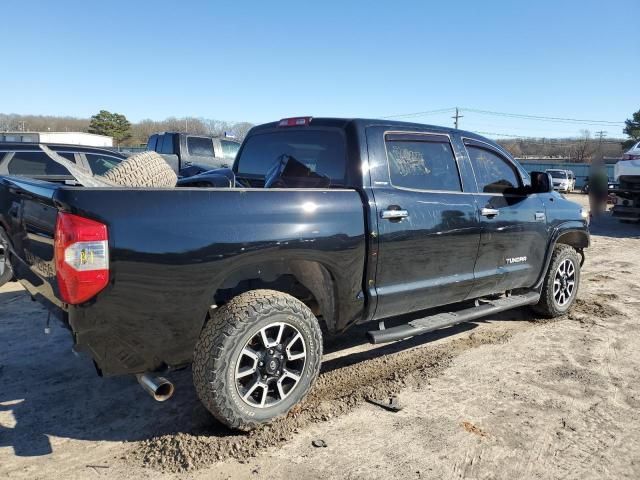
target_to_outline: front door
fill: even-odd
[[[383,318],[463,300],[469,293],[473,285],[475,264],[480,238],[478,214],[473,192],[465,193],[459,172],[458,162],[448,135],[437,133],[386,131],[381,126],[366,130],[370,157],[377,160],[369,166],[377,211],[377,227],[378,235],[377,252],[371,253],[378,256],[375,283],[377,299],[376,318]]]
[[[474,298],[517,288],[530,287],[535,283],[543,265],[547,240],[545,207],[538,194],[527,193],[524,187],[522,175],[514,163],[505,155],[490,145],[476,140],[465,139],[464,143],[475,174],[478,190],[476,200],[479,210],[482,230],[479,250],[475,270],[475,284],[468,298]]]

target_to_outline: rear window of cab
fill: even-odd
[[[263,178],[268,171],[284,155],[291,157],[304,165],[312,172],[329,178],[332,184],[344,185],[346,176],[346,147],[344,135],[340,132],[335,130],[306,129],[285,129],[278,131],[258,133],[248,137],[237,159],[236,175],[257,178]]]

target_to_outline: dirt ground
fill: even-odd
[[[133,378],[99,379],[89,359],[72,354],[69,333],[57,325],[45,336],[46,312],[14,282],[0,288],[0,477],[37,479],[128,478],[240,478],[263,479],[286,478],[419,478],[511,479],[516,478],[640,478],[640,330],[637,324],[640,311],[640,225],[623,225],[606,216],[593,221],[592,241],[583,270],[578,302],[569,315],[554,321],[537,320],[524,308],[408,341],[375,347],[365,343],[364,328],[353,331],[351,337],[328,343],[321,376],[308,399],[288,417],[250,434],[237,434],[214,422],[196,399],[188,369],[171,375],[178,391],[172,400],[160,405],[144,394]],[[395,414],[371,403],[367,399],[386,399],[395,394],[404,408]],[[313,447],[316,440],[323,440],[327,447]],[[584,203],[586,198],[576,194],[573,199]]]

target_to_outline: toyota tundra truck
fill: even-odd
[[[323,349],[323,335],[350,335],[350,326],[371,321],[370,343],[397,341],[516,307],[531,306],[536,316],[555,317],[567,313],[577,296],[584,253],[590,242],[586,212],[554,191],[547,172],[528,173],[499,145],[473,133],[441,127],[384,120],[298,117],[254,127],[243,142],[224,188],[184,185],[173,188],[101,188],[63,185],[10,176],[0,177],[0,264],[5,280],[14,277],[70,329],[76,349],[90,354],[100,375],[137,375],[142,386],[158,400],[166,400],[173,393],[173,384],[162,376],[191,364],[196,392],[207,409],[226,426],[248,430],[282,415],[303,399],[318,375]],[[401,316],[393,326],[383,322]]]

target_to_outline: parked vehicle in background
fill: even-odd
[[[615,178],[618,183],[617,188],[612,190],[614,206],[612,210],[612,215],[617,218],[624,221],[640,221],[640,141],[624,154],[623,159],[616,163],[614,167],[614,172]]]
[[[586,176],[584,182],[584,183],[581,189],[581,193],[588,194],[590,189],[589,184],[589,176]],[[611,193],[616,189],[619,187],[619,183],[615,181],[609,179],[608,184],[608,192]]]
[[[241,143],[231,138],[210,136],[176,132],[162,132],[150,136],[147,145],[147,149],[159,153],[172,167],[179,177],[189,177],[207,171],[219,168],[231,167]]]
[[[640,160],[640,142],[638,142],[638,143],[632,146],[628,151],[624,153],[622,159],[625,160]]]
[[[144,388],[160,401],[174,393],[172,383],[156,375],[193,363],[193,381],[200,400],[215,417],[230,427],[250,429],[285,414],[305,396],[318,374],[323,350],[322,333],[343,334],[356,324],[413,314],[409,321],[385,329],[382,322],[368,333],[372,344],[400,340],[520,306],[531,305],[539,316],[554,317],[567,313],[576,298],[580,281],[580,269],[590,240],[586,216],[581,207],[553,191],[547,172],[527,172],[502,148],[484,137],[455,129],[385,120],[346,119],[301,117],[285,119],[251,129],[230,171],[238,188],[199,188],[187,187],[143,189],[73,187],[15,177],[0,177],[0,234],[11,270],[33,297],[42,302],[72,330],[76,349],[90,353],[101,375],[136,374]]]
[[[28,177],[36,179],[71,184],[77,184],[76,180],[66,168],[53,160],[41,149],[39,145],[45,145],[66,159],[89,171],[95,175],[103,175],[112,168],[128,157],[109,149],[72,145],[17,142],[0,143],[0,175],[15,175]]]
[[[551,175],[554,189],[564,193],[570,193],[575,186],[575,177],[572,172],[566,170],[560,169],[548,169],[545,171]]]

